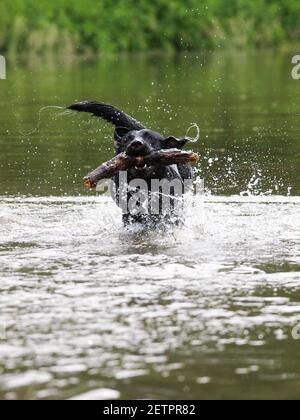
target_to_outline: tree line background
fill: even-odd
[[[224,47],[244,48],[249,47],[261,48],[282,45],[295,45],[300,39],[300,0],[80,0],[12,0],[0,0],[0,52],[14,55],[22,53],[40,55],[52,53],[61,53],[65,55],[89,55],[125,52],[162,51],[197,51],[202,49]]]

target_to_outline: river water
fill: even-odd
[[[0,83],[0,189],[0,399],[72,398],[92,390],[98,398],[299,398],[300,394],[300,250],[299,99],[300,83],[291,79],[290,54],[260,53],[220,53],[175,57],[132,57],[77,64],[33,63],[26,67],[11,65],[7,72],[8,79]],[[205,194],[187,198],[185,226],[163,230],[123,229],[119,210],[111,199],[83,190],[82,178],[91,169],[112,156],[111,128],[102,121],[48,106],[62,107],[78,99],[97,99],[115,104],[165,134],[183,135],[193,122],[201,127],[201,140],[190,146],[202,156],[196,174],[205,181]]]

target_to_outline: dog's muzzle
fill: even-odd
[[[136,157],[140,156],[144,156],[148,155],[151,151],[151,149],[147,143],[141,139],[135,139],[131,141],[131,142],[127,147],[126,151],[127,155]]]

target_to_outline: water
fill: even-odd
[[[7,81],[1,83],[0,120],[0,239],[0,361],[0,398],[71,398],[92,390],[100,398],[300,398],[299,340],[296,340],[300,318],[300,246],[299,113],[300,109],[297,94],[300,84],[290,79],[289,55],[227,53],[195,57],[121,59],[117,66],[114,60],[66,67],[34,64],[32,68],[9,68]],[[206,195],[190,198],[186,211],[186,226],[163,231],[123,230],[119,209],[108,199],[83,190],[82,179],[87,172],[112,155],[111,130],[108,125],[84,115],[65,114],[60,109],[46,109],[38,114],[45,105],[61,106],[85,98],[99,99],[117,104],[166,134],[183,135],[192,123],[199,123],[201,130],[201,141],[191,146],[203,156],[197,171],[205,179]]]

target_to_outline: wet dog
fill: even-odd
[[[166,222],[178,223],[182,216],[175,212],[175,203],[177,195],[175,185],[179,185],[183,194],[186,192],[186,181],[192,180],[193,174],[191,165],[187,164],[178,164],[180,165],[158,166],[137,166],[128,170],[127,177],[127,181],[130,185],[131,181],[142,180],[147,187],[147,196],[144,200],[140,199],[137,207],[136,205],[133,212],[126,205],[126,212],[123,211],[123,221],[125,225],[136,223],[141,223],[144,225],[155,225],[161,221]],[[170,149],[182,149],[189,139],[183,138],[177,138],[173,136],[164,137],[159,133],[151,130],[124,112],[111,105],[103,103],[86,101],[73,104],[67,109],[83,112],[87,112],[102,118],[115,126],[114,137],[114,146],[116,154],[124,152],[130,156],[141,157],[145,156],[154,151]],[[168,196],[171,198],[170,205],[167,210],[163,205],[164,195],[165,195],[162,182],[169,185],[169,189]],[[138,186],[131,190],[126,190],[126,200],[128,204],[140,188]],[[117,194],[117,202],[120,206],[120,178],[118,174],[114,178]],[[156,193],[156,202],[158,202],[158,211],[153,212],[153,205],[150,205],[151,197]],[[153,194],[153,180],[159,181],[159,189]]]

